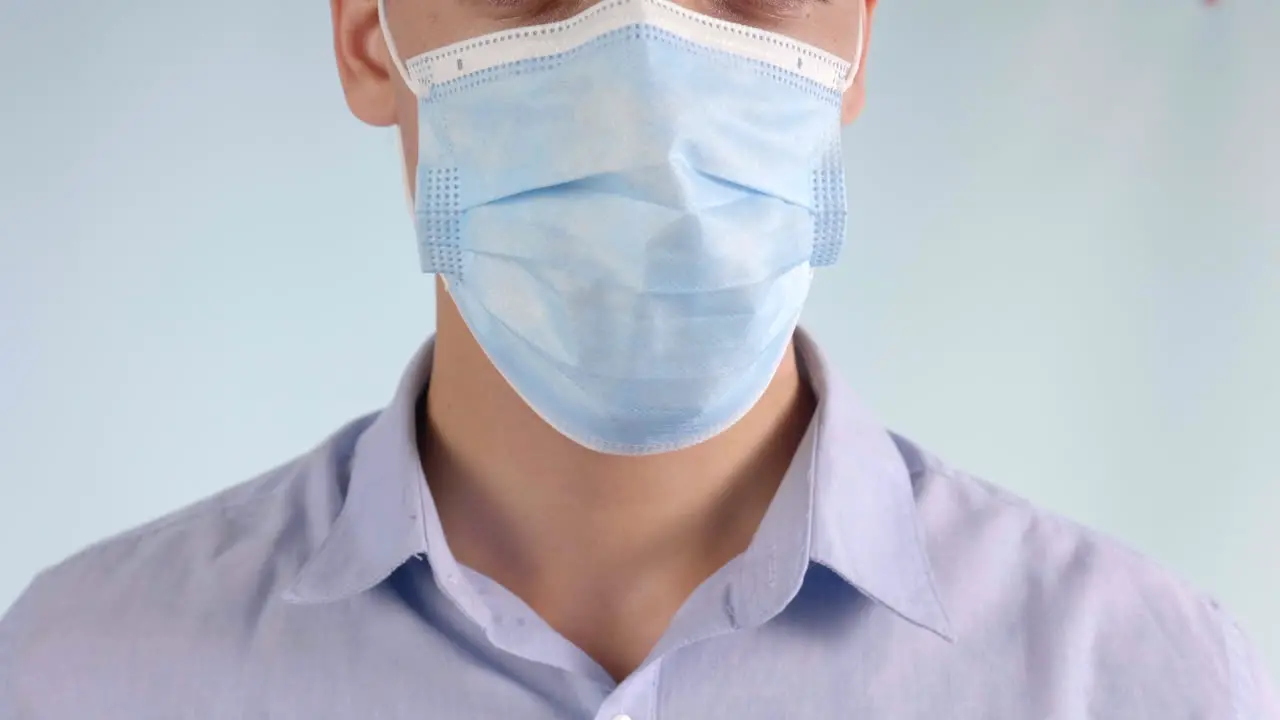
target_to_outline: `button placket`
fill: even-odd
[[[641,668],[616,687],[596,713],[596,720],[653,720],[655,716],[655,709],[658,681],[662,660],[658,659]]]

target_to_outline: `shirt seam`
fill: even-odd
[[[225,514],[235,513],[244,509],[248,511],[256,510],[255,506],[275,498],[295,476],[280,479],[273,487],[262,494],[233,501],[215,502],[205,507],[191,507],[184,510],[179,510],[170,518],[162,519],[108,539],[88,548],[83,552],[90,552],[97,547],[130,541],[135,542],[142,542],[162,532],[172,530],[179,533],[187,526],[216,513]]]
[[[1028,513],[1032,518],[1050,523],[1057,529],[1077,534],[1083,538],[1103,545],[1108,550],[1120,553],[1129,559],[1148,567],[1154,568],[1172,577],[1179,577],[1167,568],[1149,556],[1145,555],[1108,534],[1056,513],[1042,509],[1029,501],[987,480],[969,473],[927,461],[923,471],[925,475],[933,474],[956,483],[967,483],[979,487],[985,496],[1010,508]],[[1204,595],[1199,590],[1185,585],[1180,586],[1195,596]]]
[[[1243,640],[1238,625],[1226,615],[1218,604],[1211,600],[1205,600],[1205,604],[1216,617],[1227,668],[1233,720],[1252,720],[1251,713],[1246,713],[1245,699],[1253,694],[1252,677],[1247,668],[1243,650]]]
[[[315,464],[324,462],[334,448],[334,443],[340,435],[359,425],[358,440],[382,411],[360,416],[346,424],[318,447],[238,484],[230,486],[144,524],[98,541],[51,567],[47,571],[114,545],[129,543],[140,544],[165,531],[181,532],[185,527],[218,513],[226,515],[242,511],[253,512],[296,485],[333,479],[342,475],[344,463],[349,477],[349,464],[354,451],[340,455],[333,472],[317,471]],[[219,496],[233,495],[240,489],[248,496],[232,499]]]
[[[87,562],[103,553],[109,553],[114,550],[127,553],[138,552],[140,547],[163,533],[181,534],[199,521],[216,514],[226,514],[259,511],[262,505],[272,500],[283,491],[297,475],[291,475],[284,477],[279,477],[273,487],[259,494],[229,502],[217,502],[201,507],[209,498],[197,502],[191,506],[173,511],[171,515],[100,540],[43,569],[36,575],[36,579],[52,577],[62,569],[78,562]]]

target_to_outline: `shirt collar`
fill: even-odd
[[[823,564],[859,591],[907,620],[950,639],[950,628],[935,588],[917,511],[910,472],[890,433],[880,427],[834,373],[822,352],[803,330],[796,331],[796,348],[819,402],[816,416],[798,451],[789,480],[784,481],[742,566],[767,568],[767,584],[746,583],[742,597],[752,599],[743,606],[744,623],[754,614],[775,613],[796,593],[790,582],[776,582],[784,574],[795,574],[796,588],[810,561]],[[430,376],[434,342],[429,340],[413,359],[391,403],[362,434],[355,447],[347,496],[328,534],[300,572],[285,598],[292,603],[322,603],[343,599],[372,588],[414,556],[428,557],[438,584],[475,620],[487,625],[487,611],[450,552],[420,464],[416,438],[418,400]],[[780,553],[780,544],[760,541],[767,537],[796,536],[797,524],[808,529],[798,553]]]
[[[392,401],[365,430],[356,442],[349,470],[350,477],[342,507],[324,539],[300,571],[285,599],[297,603],[324,603],[352,596],[379,584],[408,559],[428,553],[427,528],[433,525],[422,516],[425,508],[435,512],[434,504],[422,502],[427,489],[419,458],[416,439],[417,401],[430,375],[434,345],[431,339],[417,353],[400,383]]]
[[[810,559],[827,567],[864,594],[905,619],[950,641],[954,638],[937,590],[916,502],[912,474],[894,438],[842,382],[824,354],[806,332],[796,332],[796,348],[819,402],[812,432]]]

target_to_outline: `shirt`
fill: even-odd
[[[838,379],[814,343],[801,331],[796,344],[819,403],[810,427],[750,546],[691,594],[645,662],[619,684],[499,584],[460,565],[450,552],[415,447],[416,408],[430,374],[431,343],[416,356],[387,409],[349,424],[301,458],[165,518],[99,544],[40,574],[0,624],[0,718],[7,720],[329,719],[519,718],[523,720],[643,720],[891,718],[895,720],[1280,719],[1280,705],[1248,643],[1218,605],[1134,552],[945,464],[907,440],[884,430]]]

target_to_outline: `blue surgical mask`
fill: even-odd
[[[720,434],[744,416],[764,393],[785,354],[811,284],[813,267],[834,263],[844,239],[847,207],[840,147],[841,99],[856,71],[850,62],[784,36],[699,15],[665,0],[606,0],[563,22],[504,31],[441,48],[399,64],[405,81],[420,99],[415,213],[423,270],[440,274],[469,329],[499,372],[538,415],[562,434],[589,448],[611,454],[649,454],[686,448]]]

